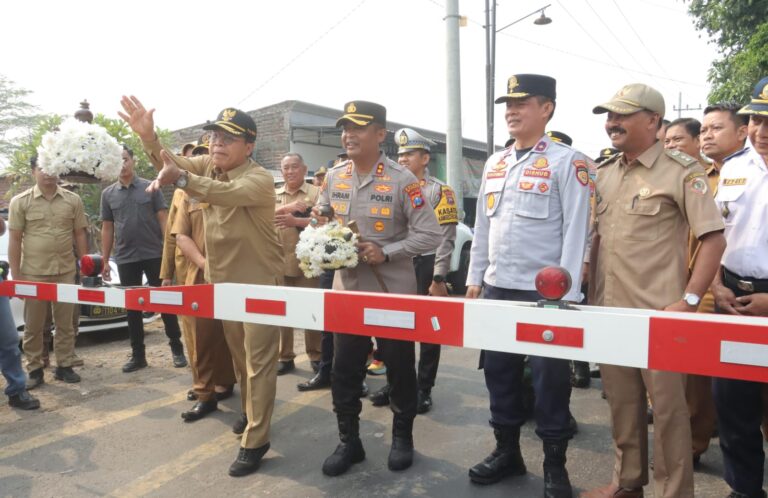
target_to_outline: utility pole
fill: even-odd
[[[702,106],[700,105],[694,108],[690,107],[687,103],[685,108],[682,107],[682,92],[679,92],[678,97],[678,105],[673,107],[673,111],[676,111],[678,114],[678,119],[682,117],[682,112],[684,111],[688,112],[689,111],[698,111],[702,110]]]
[[[446,24],[447,110],[446,157],[446,181],[455,190],[457,207],[461,217],[463,213],[463,197],[464,193],[463,168],[463,150],[461,120],[460,62],[459,24],[460,18],[458,10],[459,6],[458,0],[447,0],[446,5]]]

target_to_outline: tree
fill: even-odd
[[[708,78],[712,86],[708,101],[715,102],[730,100],[745,103],[749,101],[753,87],[760,79],[768,74],[768,0],[690,0],[689,11],[697,28],[706,32],[711,38],[711,42],[717,45],[721,58],[711,63]]]
[[[14,82],[0,74],[0,168],[7,166],[7,161],[18,148],[18,141],[13,138],[24,136],[28,133],[39,117],[36,113],[36,107],[25,100],[31,92],[25,89],[16,87]]]

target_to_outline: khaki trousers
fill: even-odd
[[[202,318],[183,317],[192,318],[194,357],[191,361],[193,377],[193,388],[199,401],[211,401],[215,399],[215,386],[231,387],[236,381],[232,357],[226,341],[221,320]]]
[[[279,361],[292,361],[296,356],[294,349],[294,329],[289,327],[280,327],[280,336]],[[321,331],[306,330],[304,333],[305,343],[305,349],[310,361],[320,361],[322,356],[321,339]],[[319,280],[314,278],[310,279],[302,276],[296,277],[284,276],[284,286],[290,287],[307,288],[319,288]]]
[[[648,434],[646,414],[647,409],[646,392],[650,394],[654,409],[654,497],[659,498],[690,498],[694,496],[690,421],[685,398],[685,383],[684,374],[609,365],[600,365],[601,374],[612,417],[612,429],[616,455],[613,479],[613,483],[626,488],[639,488],[648,483]]]
[[[710,376],[686,375],[685,395],[690,417],[693,457],[703,454],[708,448],[716,426],[717,416],[712,391],[712,381]]]
[[[51,302],[26,298],[24,310],[25,327],[23,346],[28,372],[43,368],[44,329],[48,309],[52,309],[53,319],[56,330],[54,346],[57,367],[70,367],[74,358],[75,342],[75,331],[73,325],[73,315],[76,305],[69,303]],[[46,276],[25,275],[20,277],[20,280],[42,282],[75,284],[75,270],[65,274]]]
[[[279,326],[256,324],[228,321],[223,321],[224,335],[231,354],[241,392],[241,402],[243,413],[247,415],[248,423],[241,439],[241,447],[253,449],[261,446],[269,442],[270,423],[275,401],[276,391],[277,364],[279,341]]]

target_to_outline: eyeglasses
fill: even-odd
[[[224,145],[229,145],[237,141],[242,138],[225,132],[212,132],[209,134],[210,142],[211,144],[216,143],[220,143]]]

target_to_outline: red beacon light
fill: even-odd
[[[535,281],[536,290],[545,299],[539,302],[539,307],[549,307],[568,308],[567,304],[560,300],[565,296],[572,286],[572,279],[568,271],[562,267],[551,266],[543,268],[536,276]]]
[[[104,266],[104,261],[102,256],[97,254],[89,254],[83,256],[80,261],[81,282],[84,287],[98,287],[103,285],[101,276]]]

